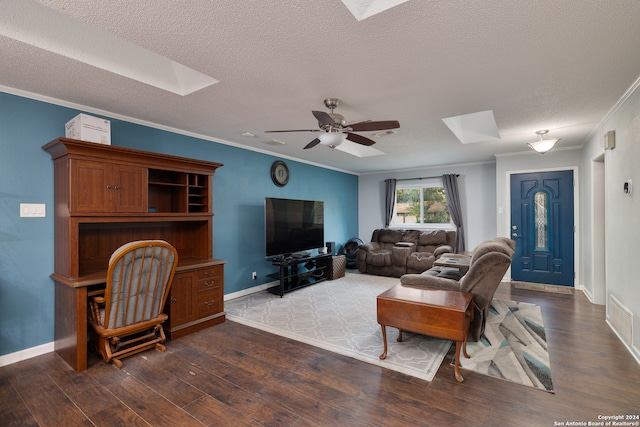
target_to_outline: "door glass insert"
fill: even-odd
[[[548,250],[548,208],[547,193],[540,191],[535,193],[534,198],[534,211],[535,243],[536,250]]]

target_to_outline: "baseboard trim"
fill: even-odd
[[[35,357],[54,351],[54,342],[44,344],[29,348],[12,353],[6,355],[0,356],[0,367],[6,366],[15,363]]]
[[[243,296],[248,295],[262,291],[277,285],[280,283],[277,281],[273,281],[260,285],[256,286],[246,289],[232,293],[224,295],[224,301],[232,300]]]
[[[0,356],[0,367],[6,366],[54,351],[54,342],[44,344],[29,348],[12,353]],[[278,284],[278,282],[274,281],[233,293],[224,296],[224,300],[226,301],[261,291],[269,288]]]
[[[622,336],[616,329],[612,323],[606,318],[605,322],[614,333],[619,340],[626,348],[638,364],[640,366],[640,351],[634,346],[629,344],[624,340]]]

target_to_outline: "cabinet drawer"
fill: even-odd
[[[222,266],[211,266],[213,267],[199,269],[197,272],[198,280],[219,279],[220,281],[223,277],[223,270]]]
[[[222,287],[223,283],[222,278],[210,278],[210,279],[198,281],[196,287],[196,291],[199,292],[207,291],[215,289],[217,293]]]
[[[214,290],[204,292],[199,292],[197,296],[197,303],[196,312],[198,317],[203,317],[219,313],[223,311],[223,297],[221,293],[219,288]]]

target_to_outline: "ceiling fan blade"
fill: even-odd
[[[369,146],[370,146],[376,143],[372,140],[363,136],[352,133],[347,133],[347,135],[346,139],[347,139],[358,144]]]
[[[366,121],[352,124],[348,125],[348,127],[357,132],[375,131],[391,129],[395,129],[400,127],[399,122],[394,120],[389,121]]]
[[[320,111],[312,111],[312,112],[314,116],[318,121],[321,125],[333,126],[334,122],[330,115],[328,113]]]
[[[320,139],[316,138],[313,140],[303,148],[305,149],[309,149],[314,147],[320,143],[321,142]]]
[[[318,132],[321,130],[317,129],[312,129],[314,130],[308,129],[305,129],[301,130],[279,130],[263,131],[266,133],[272,133],[293,132]]]

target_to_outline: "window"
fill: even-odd
[[[540,191],[534,194],[534,213],[535,235],[536,249],[541,250],[548,250],[548,214],[547,193]]]
[[[393,218],[390,225],[397,227],[405,227],[409,226],[414,227],[427,226],[430,228],[449,228],[453,226],[450,217],[446,201],[446,198],[441,179],[435,178],[436,179],[403,181],[397,183],[396,192],[396,200]]]

